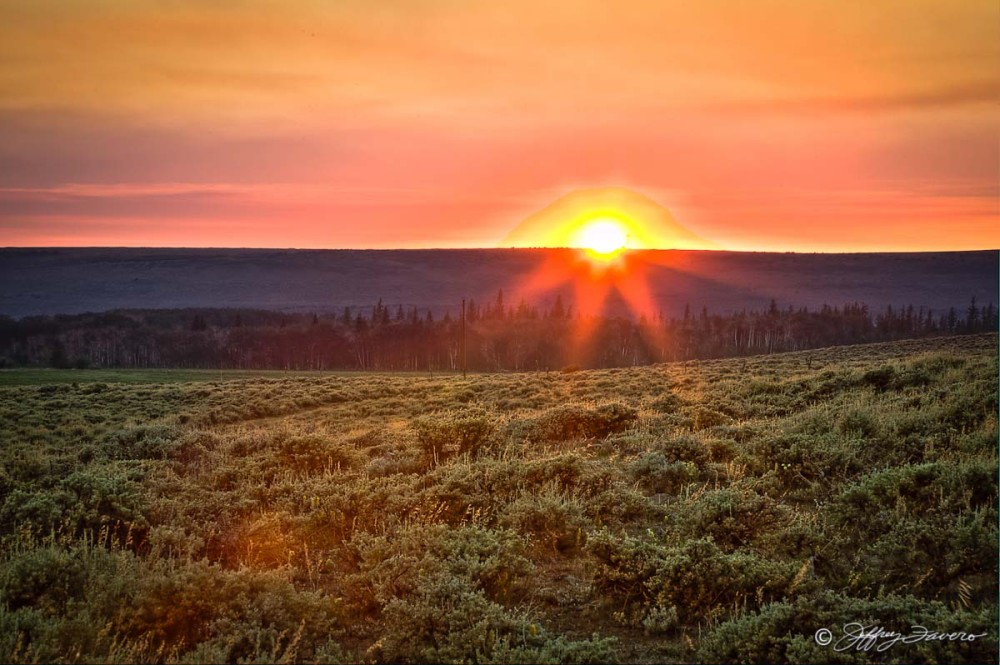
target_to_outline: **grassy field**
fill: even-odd
[[[270,370],[209,370],[187,369],[82,369],[21,368],[17,369],[0,369],[0,387],[19,386],[35,386],[53,384],[87,384],[100,383],[147,384],[171,384],[175,383],[241,381],[258,378],[265,379],[327,377],[351,373]]]
[[[992,334],[605,371],[455,376],[176,372],[17,371],[0,373],[0,660],[16,662],[997,662],[997,336]],[[972,641],[932,639],[867,651],[817,644],[814,634],[855,621],[909,634],[913,624],[935,631],[986,634]]]

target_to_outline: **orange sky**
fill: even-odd
[[[301,2],[144,0],[5,0],[0,7],[0,245],[375,247],[496,246],[522,219],[576,188],[614,186],[635,189],[670,209],[679,223],[724,249],[809,251],[964,249],[1000,247],[997,101],[1000,97],[1000,11],[995,0],[908,0],[850,3],[839,0],[551,2],[520,0],[487,3],[450,0]]]

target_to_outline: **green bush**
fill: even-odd
[[[717,490],[706,491],[695,500],[672,505],[668,514],[668,523],[679,536],[687,538],[709,537],[722,550],[729,552],[752,545],[789,521],[790,510],[770,497],[759,494],[752,490],[731,487]]]
[[[595,526],[603,526],[612,527],[635,523],[658,515],[651,504],[643,494],[634,488],[617,485],[611,488],[589,495],[583,505],[586,514]]]
[[[757,477],[763,477],[770,471],[780,483],[783,493],[794,492],[796,497],[805,500],[815,500],[828,494],[831,487],[839,485],[867,471],[867,457],[876,458],[885,453],[873,446],[845,439],[836,433],[815,434],[793,432],[775,434],[754,440],[737,456],[737,460],[745,464]]]
[[[698,651],[699,662],[709,663],[960,663],[988,663],[997,661],[996,612],[951,609],[941,603],[907,596],[888,596],[871,600],[826,591],[801,598],[793,602],[779,602],[766,605],[758,611],[720,624],[704,637]],[[940,633],[962,632],[987,635],[973,641],[932,640],[911,644],[899,643],[883,650],[876,647],[860,650],[845,643],[841,652],[834,649],[844,635],[843,627],[853,621],[868,627],[878,626],[909,636],[915,624]],[[814,634],[823,627],[834,634],[834,642],[825,647],[815,643]]]
[[[8,611],[28,606],[51,615],[63,612],[70,601],[81,596],[86,584],[86,573],[82,559],[64,548],[50,546],[26,550],[5,562],[0,573],[0,602]]]
[[[828,513],[834,524],[845,528],[845,532],[856,535],[860,543],[886,533],[900,516],[910,515],[920,517],[936,512],[958,513],[965,510],[988,509],[996,507],[998,483],[996,463],[983,461],[974,461],[960,464],[940,462],[886,469],[874,472],[845,487],[830,507]]]
[[[437,575],[426,578],[420,588],[405,598],[394,598],[385,608],[386,629],[381,638],[367,653],[378,662],[429,663],[614,663],[614,639],[569,640],[564,637],[551,638],[540,625],[487,599],[483,591],[470,588],[467,580],[445,575]]]
[[[483,590],[488,600],[505,600],[515,591],[532,568],[531,563],[525,558],[523,541],[513,532],[470,526],[455,529],[444,525],[410,527],[398,531],[391,537],[361,533],[351,542],[351,549],[358,562],[358,569],[352,576],[352,587],[361,594],[358,599],[362,608],[379,610],[393,599],[406,597],[421,587],[428,576],[445,575],[464,579],[473,591]]]
[[[180,430],[176,426],[160,424],[130,426],[111,434],[102,446],[103,453],[110,459],[127,460],[144,460],[167,459],[179,445]]]
[[[532,636],[531,627],[535,624],[529,624],[527,634],[523,630],[519,638],[503,638],[487,659],[481,662],[508,665],[527,663],[535,663],[541,665],[555,665],[561,663],[587,665],[610,665],[618,662],[617,651],[617,639],[613,637],[601,638],[595,633],[590,639],[580,640],[572,640],[563,636],[551,637],[543,631],[539,630],[537,635]]]
[[[549,411],[534,421],[530,438],[542,442],[558,442],[576,439],[602,439],[613,433],[621,432],[636,423],[639,414],[634,408],[618,403],[611,403],[592,408],[573,406],[563,406]]]
[[[831,542],[832,550],[820,563],[830,576],[855,592],[900,591],[933,598],[958,597],[958,584],[964,585],[966,594],[977,598],[995,591],[998,551],[996,532],[997,469],[995,463],[975,461],[958,464],[941,462],[888,469],[872,473],[847,486],[825,510],[828,529],[838,537]]]
[[[327,646],[331,636],[337,634],[343,620],[337,603],[319,593],[296,590],[281,571],[259,573],[250,571],[228,572],[203,562],[178,566],[157,566],[142,570],[133,595],[118,618],[121,634],[124,638],[148,643],[151,653],[172,651],[180,653],[226,645],[225,662],[248,660],[267,660],[275,655],[283,655],[292,659],[308,658],[316,649]]]
[[[714,409],[704,406],[699,405],[692,410],[691,415],[691,426],[693,430],[697,431],[728,424],[732,421],[730,417]]]
[[[393,598],[385,605],[384,614],[386,628],[378,644],[378,659],[382,662],[421,663],[455,663],[476,662],[490,657],[500,638],[517,636],[523,622],[496,602],[490,601],[482,590],[472,587],[467,579],[440,572],[422,577],[420,586],[404,596]]]
[[[709,461],[712,454],[712,449],[704,440],[695,435],[680,435],[659,440],[654,446],[653,450],[663,455],[667,462],[689,462],[701,470]]]
[[[523,592],[533,566],[523,555],[524,545],[511,531],[495,531],[473,526],[454,529],[443,526],[409,527],[391,537],[360,535],[352,545],[360,564],[352,582],[365,593],[356,600],[361,611],[380,613],[385,627],[375,645],[369,651],[369,657],[381,662],[487,662],[525,656],[531,662],[549,661],[555,655],[563,662],[590,662],[610,655],[610,642],[552,642],[539,626],[505,605],[506,601]]]
[[[865,371],[861,378],[861,384],[870,386],[878,390],[885,390],[892,387],[897,377],[896,369],[888,364],[880,367],[871,369]]]
[[[708,539],[689,540],[677,546],[665,546],[628,537],[615,537],[605,530],[591,535],[587,547],[597,561],[594,583],[596,588],[637,606],[640,617],[657,608],[675,608],[681,625],[718,619],[743,608],[758,606],[767,600],[783,596],[788,590],[799,567],[792,563],[774,562],[746,552],[727,554]]]
[[[128,466],[93,465],[87,469],[73,473],[60,483],[61,487],[73,493],[75,501],[64,517],[75,524],[78,532],[89,530],[95,533],[103,528],[112,528],[117,536],[123,536],[128,531],[145,532],[148,528],[148,522],[145,516],[146,504],[139,482],[143,475],[142,470]],[[132,537],[138,540],[134,532]]]
[[[654,493],[675,493],[688,484],[698,479],[699,475],[698,467],[692,461],[672,461],[661,452],[651,452],[640,457],[630,463],[630,472],[644,490]]]
[[[267,662],[311,660],[317,656],[343,654],[334,642],[344,622],[339,603],[322,594],[294,589],[284,572],[227,571],[206,562],[149,561],[128,552],[82,545],[63,548],[47,545],[14,558],[5,565],[2,578],[3,603],[0,608],[0,659],[6,661],[161,662]]]
[[[360,457],[356,451],[317,435],[305,435],[303,436],[290,436],[279,441],[276,447],[276,455],[273,461],[282,469],[292,469],[308,473],[318,473],[326,470],[333,471],[350,469],[359,465]]]
[[[530,536],[543,543],[546,552],[568,554],[575,552],[585,541],[585,530],[590,524],[580,503],[555,493],[547,493],[539,496],[523,496],[508,505],[500,515],[499,523],[513,532]]]
[[[64,489],[38,490],[33,491],[18,488],[12,491],[6,498],[0,513],[0,522],[4,534],[12,533],[19,528],[26,528],[36,533],[44,533],[61,526],[66,515],[75,502],[75,497],[73,493]]]
[[[423,453],[427,466],[435,466],[456,455],[469,454],[474,457],[482,450],[495,428],[493,423],[487,416],[481,415],[450,416],[437,415],[420,418],[413,423],[419,445]]]
[[[847,434],[863,438],[869,438],[873,437],[878,433],[879,429],[877,421],[868,410],[855,408],[844,413],[840,418],[837,425],[838,429],[841,433]]]
[[[80,535],[86,532],[95,535],[102,530],[113,539],[129,539],[131,543],[138,544],[149,525],[145,515],[147,506],[138,481],[143,477],[143,471],[127,463],[94,463],[81,470],[70,473],[51,489],[14,489],[6,498],[0,511],[0,523],[3,533],[11,533],[20,527],[38,534],[67,530],[71,533]]]

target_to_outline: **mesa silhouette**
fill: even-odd
[[[334,312],[344,307],[370,307],[378,301],[435,312],[457,314],[462,298],[490,301],[502,288],[509,303],[516,304],[523,296],[542,306],[560,296],[568,305],[574,303],[574,285],[563,283],[543,293],[520,293],[518,289],[552,257],[573,257],[575,249],[336,250],[83,248],[0,249],[0,314],[18,318],[31,315],[93,312],[124,308],[253,308],[292,312]],[[981,305],[995,301],[998,288],[998,252],[867,254],[792,254],[649,250],[629,252],[632,259],[644,268],[653,307],[667,316],[679,316],[687,306],[698,312],[703,306],[716,313],[765,308],[773,298],[784,307],[815,307],[861,301],[878,310],[888,305],[911,305],[940,311],[966,305],[974,296]],[[600,315],[635,315],[614,292]]]

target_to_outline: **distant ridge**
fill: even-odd
[[[512,249],[390,250],[176,249],[100,248],[0,248],[0,314],[15,317],[44,314],[64,314],[127,308],[235,307],[296,311],[339,311],[344,307],[371,307],[376,301],[456,314],[462,298],[492,301],[500,288],[511,306],[523,295],[542,304],[560,295],[569,304],[575,299],[572,284],[556,285],[544,293],[522,294],[521,287],[553,257],[572,257],[574,250]],[[782,308],[863,302],[874,308],[911,305],[940,311],[967,306],[973,296],[981,306],[998,300],[998,251],[966,252],[878,254],[785,254],[708,251],[638,251],[630,253],[643,271],[655,307],[669,317],[682,314],[686,304],[696,313],[703,307],[719,313],[767,307],[773,297]],[[627,314],[622,298],[611,299],[604,314]]]

